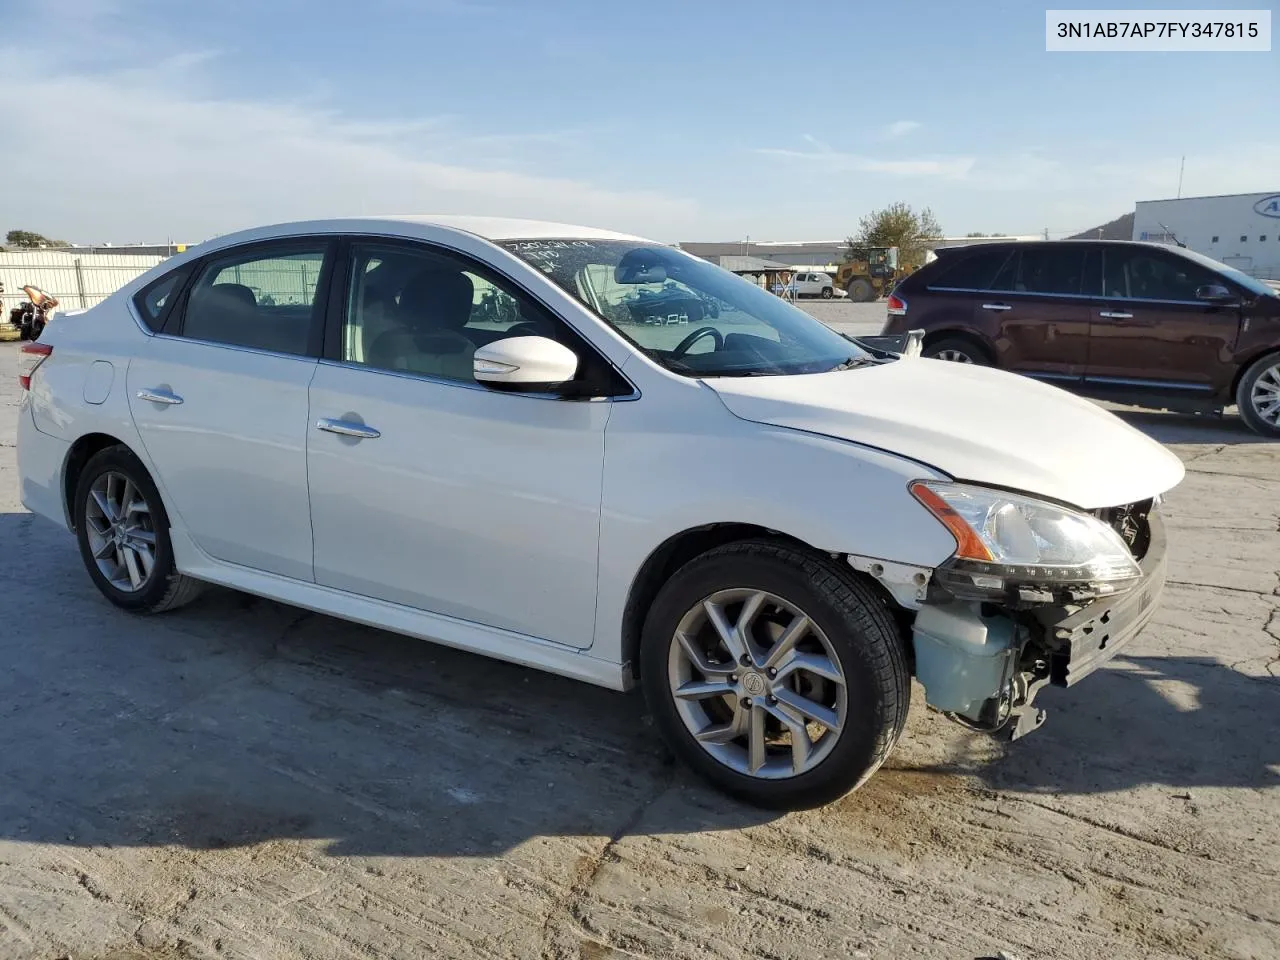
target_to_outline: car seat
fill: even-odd
[[[463,332],[471,317],[474,289],[471,279],[457,268],[431,267],[420,271],[402,288],[395,314],[398,328],[381,333],[372,341],[367,362],[377,367],[465,381],[473,381],[473,357],[477,345]]]

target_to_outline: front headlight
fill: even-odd
[[[911,492],[957,539],[957,551],[937,572],[938,583],[956,596],[973,599],[1015,599],[1030,603],[1082,601],[1127,590],[1142,578],[1143,573],[1119,534],[1096,517],[1037,499],[988,488],[962,484],[919,481],[911,485]]]

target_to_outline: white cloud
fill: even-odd
[[[883,137],[886,139],[895,139],[903,137],[917,130],[922,126],[920,122],[912,120],[896,120],[883,129]]]
[[[214,233],[273,221],[389,211],[505,215],[573,221],[662,236],[695,223],[696,205],[655,190],[618,188],[530,171],[528,158],[542,152],[551,163],[584,135],[578,132],[474,131],[450,117],[370,121],[311,104],[218,98],[208,93],[202,69],[210,54],[184,54],[147,68],[78,75],[28,70],[26,59],[0,48],[0,115],[46,118],[56,136],[39,149],[16,149],[13,137],[6,142],[5,174],[0,180],[0,207],[12,224],[81,241],[197,240]]]
[[[758,148],[752,152],[760,155],[778,158],[804,165],[825,173],[833,174],[853,172],[880,174],[906,178],[936,178],[948,180],[962,180],[968,175],[975,162],[972,157],[954,156],[908,158],[882,158],[833,150],[806,134],[805,139],[818,148],[813,150],[797,150],[781,148]]]

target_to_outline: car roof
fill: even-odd
[[[293,236],[305,233],[322,233],[403,232],[405,227],[434,228],[466,233],[491,241],[522,239],[602,239],[649,242],[646,238],[592,227],[531,219],[448,215],[382,215],[362,217],[347,217],[275,223],[218,236],[195,246],[206,250],[245,242]]]
[[[939,248],[933,251],[940,259],[944,256],[967,250],[1008,247],[1027,248],[1033,249],[1042,246],[1072,246],[1123,245],[1157,249],[1176,252],[1181,248],[1164,243],[1152,241],[1138,241],[1128,240],[1079,238],[1075,239],[1041,240],[983,240],[955,246]]]

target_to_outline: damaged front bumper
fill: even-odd
[[[1124,593],[1083,604],[1039,605],[1016,609],[993,604],[939,596],[921,605],[911,628],[916,676],[925,687],[927,703],[964,725],[1013,740],[1038,728],[1045,719],[1044,711],[1034,706],[1035,695],[1046,685],[1070,687],[1099,668],[1139,634],[1154,612],[1167,577],[1167,547],[1165,530],[1157,508],[1148,511],[1146,549],[1139,562],[1143,578]]]

